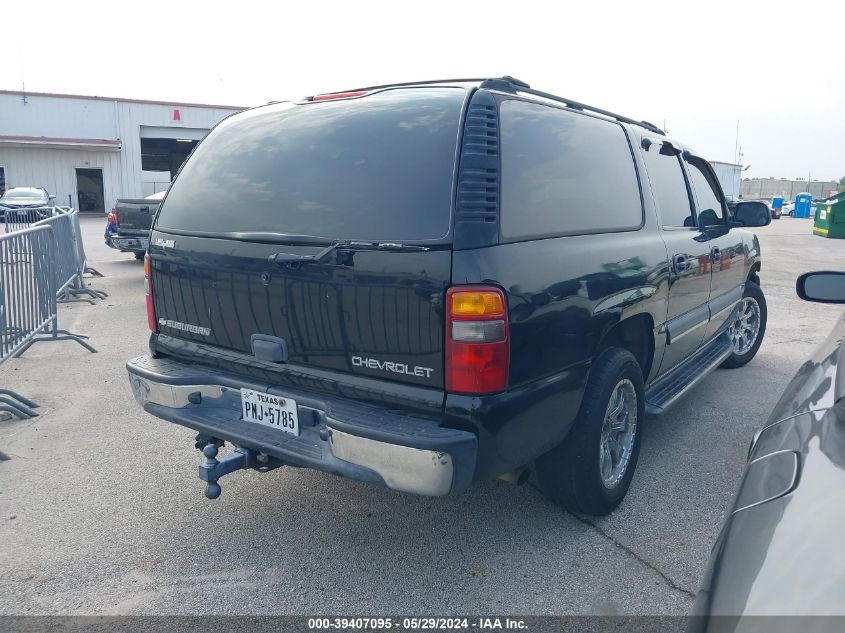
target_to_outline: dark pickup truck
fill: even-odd
[[[512,77],[382,86],[263,106],[226,118],[199,144],[175,179],[155,221],[145,268],[150,352],[127,363],[132,392],[147,413],[194,430],[208,497],[220,495],[219,478],[241,468],[307,467],[418,494],[443,495],[463,491],[474,481],[498,477],[521,481],[533,466],[545,495],[564,507],[590,514],[608,514],[621,502],[634,475],[646,413],[659,414],[717,366],[738,367],[753,359],[765,334],[766,304],[760,285],[761,252],[756,236],[744,228],[772,221],[766,205],[740,202],[731,214],[709,162],[650,124],[536,90]],[[235,448],[218,460],[224,442]]]
[[[121,251],[134,253],[137,259],[142,259],[149,245],[149,237],[152,223],[166,192],[159,192],[142,199],[118,199],[113,210],[108,215],[105,236],[105,241],[108,246]]]

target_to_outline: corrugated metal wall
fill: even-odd
[[[73,206],[77,206],[76,168],[99,168],[103,170],[104,195],[107,210],[110,210],[120,190],[120,152],[112,151],[108,152],[60,149],[3,147],[0,143],[0,166],[5,168],[7,189],[14,186],[37,186],[46,188],[51,194],[56,195],[56,202],[61,205],[68,205],[68,193],[72,196]]]
[[[102,100],[53,98],[49,97],[27,96],[25,101],[19,94],[0,94],[0,135],[109,139],[115,139],[118,134],[114,114],[115,102]]]
[[[741,182],[741,194],[744,199],[765,199],[769,200],[774,197],[782,197],[788,201],[793,201],[798,193],[806,192],[811,194],[814,199],[826,198],[830,190],[837,190],[837,183],[833,181],[814,181],[809,183],[805,180],[801,181],[796,181],[784,179],[756,179],[746,179]]]
[[[220,121],[232,114],[233,110],[118,102],[117,114],[123,147],[122,156],[125,181],[122,185],[123,197],[141,197],[143,193],[141,173],[141,155],[140,132],[141,126],[180,128],[193,128],[210,129]],[[180,121],[173,121],[174,110],[179,110]]]
[[[144,191],[142,182],[140,132],[142,126],[195,129],[210,129],[221,120],[233,113],[231,109],[93,99],[28,95],[25,102],[18,94],[0,94],[0,136],[15,136],[119,140],[123,143],[120,151],[87,150],[11,146],[0,141],[0,166],[5,169],[7,186],[44,186],[62,204],[67,204],[70,193],[74,206],[78,205],[75,168],[102,168],[103,173],[105,208],[109,211],[118,197],[141,197]],[[174,110],[179,110],[179,120],[175,120]]]

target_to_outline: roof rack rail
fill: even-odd
[[[653,124],[647,121],[639,121],[605,110],[598,108],[570,99],[531,88],[526,84],[517,80],[513,80],[509,77],[503,77],[502,79],[485,81],[488,85],[481,84],[485,87],[495,88],[500,87],[492,82],[508,81],[515,86],[517,90],[529,94],[561,103],[572,109],[591,112],[612,118],[618,121],[638,126],[665,137],[665,132]]]
[[[329,94],[351,93],[386,88],[447,83],[480,83],[480,87],[502,90],[521,91],[529,94],[561,103],[572,109],[591,112],[612,118],[618,121],[638,126],[665,137],[665,132],[653,124],[647,121],[639,121],[605,110],[598,108],[570,99],[531,88],[528,83],[510,76],[506,75],[501,77],[442,79],[395,83],[363,87],[347,90],[335,91]],[[304,99],[310,102],[314,96],[309,96]]]
[[[478,83],[499,81],[504,82],[518,86],[528,88],[528,84],[509,76],[504,76],[500,78],[483,77],[477,78],[455,78],[405,82],[361,87],[353,89],[333,91],[325,94],[334,94],[375,90],[386,88],[439,84],[444,83]],[[304,100],[312,100],[314,96],[309,96]]]

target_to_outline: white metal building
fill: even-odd
[[[62,205],[68,204],[82,210],[102,213],[110,210],[117,198],[141,197],[165,189],[192,148],[216,123],[242,108],[238,107],[70,95],[0,91],[0,191],[16,186],[44,187]]]
[[[717,161],[710,161],[713,167],[725,195],[729,199],[740,199],[740,189],[742,165],[728,163]]]

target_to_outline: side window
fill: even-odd
[[[509,241],[588,233],[635,230],[643,225],[643,212],[640,189],[631,148],[623,128],[616,123],[546,105],[516,100],[506,100],[500,104],[501,148],[501,233],[504,240]]]
[[[699,225],[703,227],[723,224],[723,212],[720,198],[708,174],[698,165],[696,160],[686,160],[686,164],[698,210]]]
[[[659,142],[652,142],[644,153],[649,176],[663,226],[670,227],[695,227],[695,220],[680,160],[675,151],[670,145]]]
[[[5,168],[0,166],[0,197],[4,194],[6,189]]]

